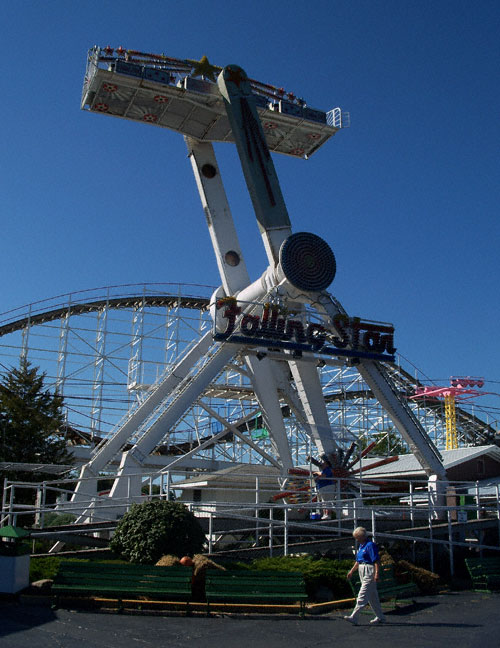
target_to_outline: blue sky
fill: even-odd
[[[447,382],[450,375],[474,375],[498,382],[499,263],[500,5],[497,1],[360,0],[299,2],[167,1],[131,2],[48,0],[44,2],[19,0],[2,5],[2,37],[0,185],[2,218],[0,311],[62,293],[111,284],[154,281],[218,284],[217,269],[182,136],[158,128],[82,112],[79,106],[87,49],[95,44],[165,53],[173,57],[198,59],[205,53],[216,65],[239,64],[254,78],[283,87],[306,99],[309,105],[326,110],[338,105],[351,113],[351,128],[339,133],[308,161],[274,157],[294,231],[309,230],[328,240],[337,257],[338,272],[331,289],[351,314],[395,323],[397,348],[430,377]],[[217,156],[252,278],[264,271],[266,261],[236,153],[233,145],[218,145]],[[498,383],[486,384],[489,391],[500,391]],[[498,408],[498,396],[486,401]]]

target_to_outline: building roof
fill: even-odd
[[[190,489],[213,486],[218,488],[225,487],[236,487],[246,489],[255,489],[256,479],[259,478],[259,487],[261,490],[263,485],[268,486],[272,486],[273,491],[279,490],[278,477],[280,476],[280,472],[275,466],[251,464],[230,467],[219,471],[199,474],[195,477],[183,480],[175,483],[175,489]]]
[[[75,466],[71,465],[53,464],[39,464],[31,463],[9,462],[0,462],[0,471],[11,472],[25,472],[51,474],[59,474],[70,471],[75,469]]]
[[[399,460],[370,470],[370,465],[380,460],[380,457],[366,458],[362,460],[361,465],[363,475],[371,477],[389,477],[393,476],[418,477],[425,477],[425,472],[414,454],[399,455]],[[441,453],[445,470],[455,467],[472,460],[486,455],[494,459],[500,463],[500,448],[495,445],[489,445],[487,446],[465,447],[452,450],[443,450]],[[352,469],[357,469],[360,467],[358,462]]]
[[[480,489],[481,496],[492,496],[496,498],[497,492],[497,487],[500,487],[500,476],[484,480],[478,481],[477,485]],[[476,495],[476,485],[467,488],[467,493],[472,495]]]

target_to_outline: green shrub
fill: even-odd
[[[283,556],[281,557],[256,559],[250,564],[250,568],[260,570],[294,571],[303,573],[308,595],[312,600],[318,588],[327,587],[332,591],[335,598],[346,598],[352,596],[351,590],[346,575],[353,564],[351,560],[336,560],[325,558],[316,559],[311,556]]]
[[[56,557],[32,557],[30,561],[30,582],[33,582],[44,579],[53,579],[59,570],[60,559]]]
[[[134,504],[119,522],[109,548],[116,553],[130,562],[141,564],[155,564],[163,555],[170,554],[178,556],[191,555],[201,552],[205,539],[205,535],[197,519],[184,505],[175,502],[157,500],[140,504]]]
[[[70,513],[60,513],[52,512],[45,515],[44,522],[44,528],[58,526],[68,525],[72,523],[76,520],[76,516]]]
[[[30,561],[30,583],[42,579],[53,579],[58,572],[61,560],[68,562],[97,562],[105,564],[123,564],[127,562],[116,558],[111,553],[109,558],[96,557],[76,558],[67,558],[69,557],[60,558],[56,556],[43,556],[39,557],[33,556]]]
[[[353,564],[353,560],[341,560],[325,558],[318,558],[308,555],[302,556],[286,556],[256,559],[249,563],[243,562],[220,562],[227,569],[269,571],[284,571],[299,572],[303,574],[306,586],[307,593],[310,599],[314,600],[315,594],[320,587],[325,587],[331,590],[335,599],[352,597],[351,589],[346,577],[347,573]]]

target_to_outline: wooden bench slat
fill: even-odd
[[[75,563],[67,561],[61,561],[59,571],[54,580],[52,588],[57,595],[70,594],[97,594],[101,593],[112,594],[119,596],[131,594],[150,595],[161,598],[174,596],[183,600],[190,600],[191,594],[192,568],[182,566],[162,567],[122,564],[92,563]]]
[[[392,600],[393,598],[395,603],[400,595],[409,594],[407,595],[418,593],[418,588],[415,583],[411,582],[407,583],[398,583],[395,578],[394,573],[394,568],[391,566],[387,566],[382,568],[379,574],[380,577],[377,586],[378,593],[381,600]],[[350,584],[353,592],[357,597],[361,584],[358,573],[356,574],[357,579],[351,579]]]
[[[252,572],[244,570],[238,570],[227,572],[223,572],[212,570],[206,570],[206,590],[207,606],[212,602],[229,600],[237,602],[269,602],[273,601],[285,603],[294,603],[299,602],[301,614],[303,614],[303,606],[308,597],[305,588],[304,576],[299,572],[280,572],[269,570],[265,572]]]
[[[466,558],[465,562],[473,583],[473,589],[476,591],[484,591],[489,592],[492,590],[500,588],[500,557],[490,556],[486,557],[478,557]]]

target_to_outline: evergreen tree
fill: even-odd
[[[67,451],[64,436],[64,417],[62,412],[63,402],[62,397],[47,390],[44,384],[46,375],[25,360],[20,363],[19,369],[13,368],[6,374],[0,378],[0,462],[8,462],[45,464],[72,464],[71,454]],[[3,478],[21,481],[37,481],[53,478],[53,475],[24,472],[0,471],[1,482],[0,489],[3,489]]]
[[[408,446],[399,433],[393,426],[384,431],[372,433],[369,438],[362,437],[358,441],[358,451],[362,451],[373,441],[377,442],[370,452],[369,457],[383,456],[381,457],[400,455],[409,453]]]

